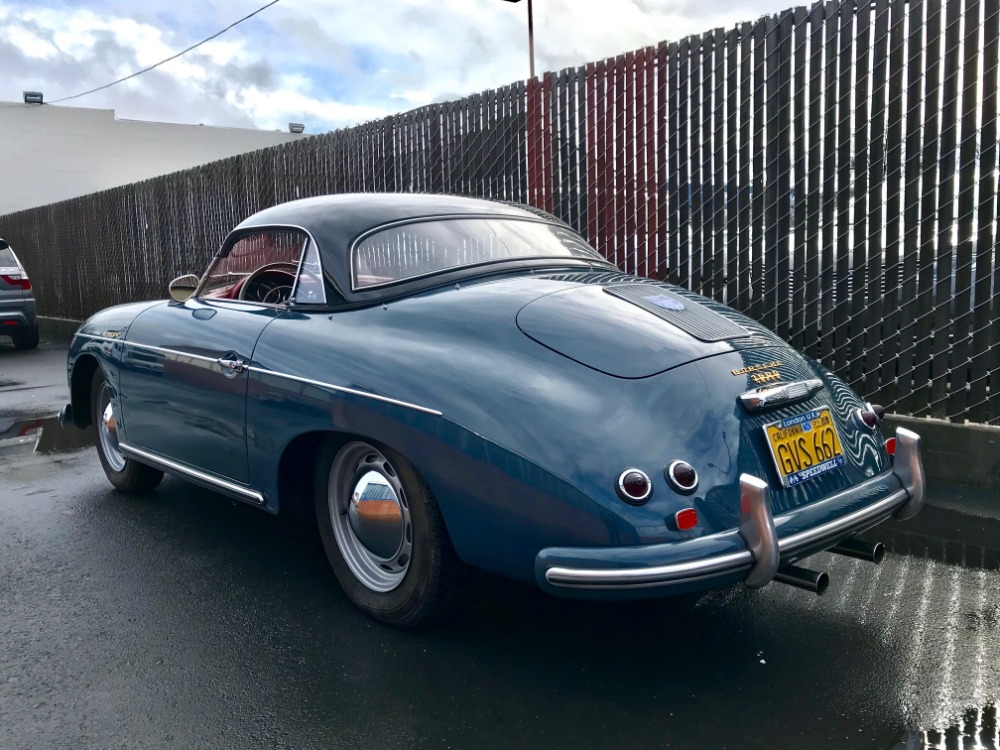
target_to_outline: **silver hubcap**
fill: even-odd
[[[376,449],[366,443],[357,442],[346,445],[338,454],[331,468],[328,485],[328,503],[333,532],[340,551],[351,572],[366,587],[377,592],[388,592],[400,585],[409,567],[412,553],[412,530],[408,501],[398,476],[388,460]]]
[[[98,426],[98,433],[101,449],[107,462],[114,471],[119,472],[124,469],[126,460],[120,449],[117,430],[118,422],[111,399],[111,390],[107,383],[103,383],[100,388],[98,395],[98,410],[101,416]]]

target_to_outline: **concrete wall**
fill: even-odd
[[[117,119],[113,110],[0,102],[0,215],[71,198],[195,166],[245,152],[257,150],[307,136],[283,132],[124,120]]]

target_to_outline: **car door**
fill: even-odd
[[[248,371],[256,342],[267,325],[286,309],[305,238],[294,231],[274,233],[251,232],[229,240],[200,284],[195,297],[152,307],[140,314],[127,330],[120,371],[120,402],[127,447],[244,485],[249,481],[246,441],[246,410]]]

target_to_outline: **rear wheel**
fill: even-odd
[[[38,327],[36,326],[25,331],[12,336],[12,340],[14,345],[17,350],[29,350],[37,348],[40,336]]]
[[[125,456],[120,447],[117,430],[118,418],[112,398],[112,389],[105,378],[102,370],[98,367],[93,377],[91,390],[92,424],[95,442],[102,466],[111,484],[118,490],[127,494],[140,494],[151,490],[158,486],[164,476],[162,471],[140,463],[129,457]]]
[[[458,564],[437,505],[425,483],[406,459],[394,451],[362,441],[342,443],[331,439],[320,451],[315,480],[315,510],[324,548],[336,577],[352,602],[368,615],[400,627],[414,627],[440,618],[448,609],[454,591]]]

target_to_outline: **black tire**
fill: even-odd
[[[439,509],[427,485],[404,457],[391,449],[364,441],[344,441],[331,438],[319,450],[314,481],[315,509],[321,540],[332,569],[345,592],[356,606],[371,617],[400,628],[412,628],[440,620],[450,610],[457,588],[460,565],[449,538]],[[411,536],[403,532],[406,554],[400,554],[394,563],[408,556],[405,570],[397,573],[401,577],[391,590],[374,590],[355,573],[341,548],[331,505],[344,509],[337,515],[347,517],[347,494],[365,468],[360,466],[345,470],[344,461],[345,452],[356,456],[359,451],[369,451],[368,458],[379,457],[371,466],[384,468],[384,478],[402,498],[398,503],[406,508]],[[345,526],[341,524],[339,533],[343,536]]]
[[[102,389],[110,388],[99,366],[94,374],[91,386],[90,402],[91,408],[91,428],[100,461],[107,477],[116,490],[126,494],[141,494],[151,491],[159,485],[163,477],[163,472],[147,465],[140,463],[129,457],[119,456],[109,456],[101,438],[102,412],[100,405],[102,397]],[[122,464],[120,468],[113,464]]]
[[[38,327],[36,326],[22,333],[13,335],[12,339],[14,346],[17,350],[31,350],[38,347],[40,335]]]

